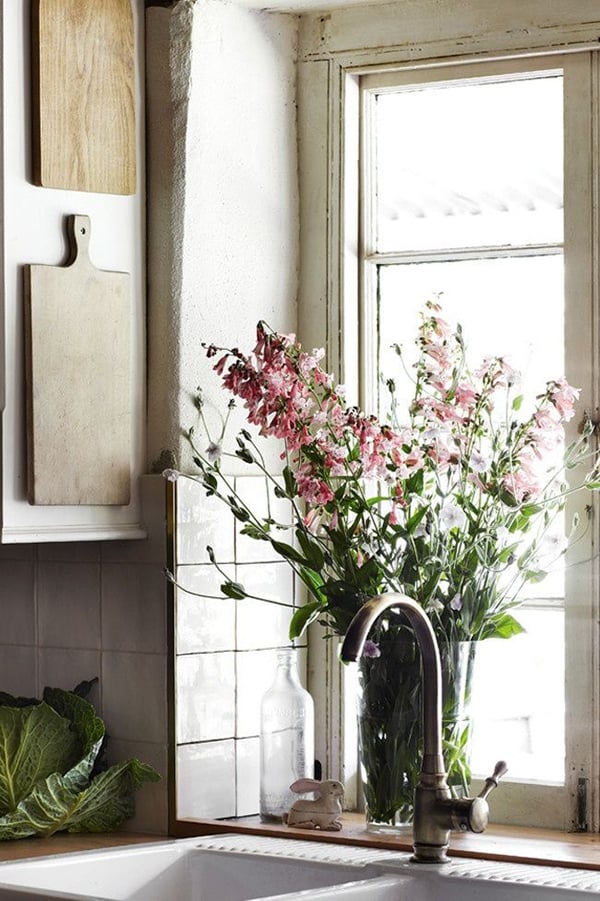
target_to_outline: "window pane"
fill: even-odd
[[[402,264],[379,266],[379,322],[381,373],[396,380],[400,402],[408,404],[411,396],[410,365],[418,353],[413,343],[424,302],[442,292],[443,315],[451,322],[463,324],[469,364],[475,369],[484,356],[503,355],[522,373],[523,416],[548,379],[564,375],[564,305],[562,256],[553,255]],[[516,610],[516,616],[527,629],[527,634],[506,641],[492,640],[482,643],[475,675],[473,761],[474,774],[487,776],[496,760],[503,757],[510,763],[510,777],[561,783],[564,779],[564,649],[563,622],[564,576],[563,559],[558,552],[543,562],[549,574],[541,584],[527,587],[521,597],[533,606]],[[391,342],[400,342],[408,367],[405,373],[400,367]]]
[[[547,76],[513,80],[414,87],[378,94],[376,107],[377,199],[377,248],[378,252],[477,246],[562,243],[563,224],[562,209],[563,136],[562,113],[562,76]]]
[[[384,375],[397,375],[398,358],[390,345],[400,343],[409,365],[417,357],[413,341],[419,322],[419,313],[425,302],[440,295],[444,314],[452,323],[460,322],[463,326],[469,360],[475,366],[485,356],[504,356],[522,375],[522,391],[530,401],[544,388],[547,379],[564,376],[564,304],[562,255],[498,258],[381,266],[379,270],[379,304],[380,368]]]
[[[526,634],[506,640],[492,639],[482,642],[477,652],[471,710],[473,718],[472,761],[473,772],[480,776],[489,775],[497,759],[506,759],[509,765],[510,777],[532,781],[562,783],[564,779],[564,612],[560,609],[523,608],[515,614],[526,630]]]

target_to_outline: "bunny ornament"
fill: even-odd
[[[344,795],[344,789],[341,783],[334,780],[320,781],[309,778],[302,778],[291,784],[290,789],[295,793],[314,792],[317,796],[314,800],[300,799],[294,802],[289,811],[284,817],[284,822],[296,828],[330,831],[339,831],[343,828],[339,818],[342,812]]]

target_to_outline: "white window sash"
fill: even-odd
[[[361,247],[357,241],[357,213],[351,199],[358,191],[356,163],[361,139],[357,122],[369,114],[368,102],[361,108],[362,98],[384,78],[388,85],[419,80],[439,81],[451,77],[473,78],[482,74],[556,69],[564,70],[566,163],[565,168],[565,253],[567,260],[566,290],[572,310],[567,323],[567,343],[574,347],[566,376],[571,383],[582,387],[582,408],[598,410],[598,296],[599,292],[598,227],[600,143],[598,132],[599,65],[597,53],[581,52],[557,55],[511,56],[491,64],[472,61],[462,66],[408,63],[406,67],[388,64],[383,75],[371,64],[361,81],[360,70],[339,60],[300,63],[301,104],[299,140],[314,138],[314,113],[328,138],[310,150],[311,164],[306,163],[306,151],[301,152],[301,185],[304,198],[309,183],[311,201],[304,204],[302,228],[305,234],[311,230],[311,222],[327,208],[327,246],[311,257],[310,270],[301,286],[300,335],[305,342],[322,343],[324,330],[328,337],[328,366],[341,376],[352,398],[361,380],[360,366],[372,372],[377,355],[367,332],[356,333],[362,317],[358,291],[362,293],[366,320],[373,302],[377,257],[372,247]],[[577,788],[583,778],[587,789],[586,821],[590,831],[600,830],[600,762],[598,727],[600,719],[600,677],[598,629],[599,612],[598,567],[594,559],[598,538],[597,514],[590,547],[577,546],[568,575],[567,656],[566,661],[567,745],[566,786],[527,785],[507,778],[493,799],[493,821],[529,825],[532,809],[537,824],[570,830],[577,821]],[[319,655],[311,661],[311,690],[321,700],[317,744],[327,748],[328,772],[355,776],[356,738],[344,705],[342,681],[331,674],[331,667],[339,666],[335,655]],[[369,232],[368,225],[374,210],[362,204],[362,235]],[[361,402],[373,410],[376,398],[362,397]],[[355,796],[354,782],[348,794]],[[572,298],[580,299],[575,309]]]

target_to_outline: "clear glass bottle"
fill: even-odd
[[[279,821],[298,797],[288,787],[299,778],[313,777],[314,767],[314,706],[312,698],[300,683],[297,670],[296,649],[289,647],[277,651],[277,664],[273,683],[263,697],[261,703],[260,770],[260,816],[262,821]]]

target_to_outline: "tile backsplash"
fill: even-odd
[[[142,477],[143,514],[148,536],[145,540],[0,546],[0,600],[3,624],[0,633],[0,690],[23,696],[39,696],[46,684],[71,690],[79,681],[100,677],[90,696],[106,724],[109,735],[108,756],[111,763],[134,756],[154,766],[164,778],[159,783],[144,785],[136,795],[136,816],[124,827],[136,831],[166,833],[168,829],[167,774],[167,583],[163,572],[166,560],[165,485],[161,476]]]
[[[207,498],[204,488],[192,479],[180,478],[176,484],[176,538],[174,550],[176,581],[185,588],[209,597],[196,597],[175,588],[175,648],[176,811],[178,819],[220,818],[258,814],[259,807],[259,755],[260,699],[273,680],[276,648],[289,645],[288,634],[289,618],[296,602],[294,581],[290,567],[275,554],[268,542],[252,540],[240,533],[239,525],[223,501]],[[235,481],[236,492],[245,499],[253,511],[266,510],[265,482],[261,477],[238,477]],[[209,560],[205,546],[211,545],[220,569],[225,576],[242,584],[247,592],[265,600],[250,598],[235,600],[223,597],[219,588],[224,578]],[[270,512],[280,523],[291,521],[284,501],[277,500],[277,509]],[[306,669],[306,648],[299,648],[300,672]]]
[[[135,756],[155,767],[163,777],[160,783],[144,785],[136,795],[136,816],[125,825],[128,830],[164,834],[168,832],[168,668],[167,626],[169,585],[163,573],[169,556],[167,545],[165,482],[161,475],[142,477],[144,523],[149,537],[143,540],[0,546],[0,600],[3,624],[0,633],[0,691],[38,698],[46,685],[71,689],[80,681],[99,677],[89,697],[106,723],[109,736],[108,754],[110,763]],[[173,552],[178,582],[203,598],[176,589],[174,641],[177,815],[180,819],[216,818],[257,814],[259,803],[259,739],[260,699],[273,680],[276,647],[288,645],[287,633],[290,615],[297,598],[290,568],[273,554],[269,544],[242,537],[229,510],[219,501],[207,499],[200,485],[182,478],[177,482],[177,542]],[[278,603],[248,598],[238,601],[221,596],[220,588],[223,578],[206,556],[206,544],[212,544],[223,573],[244,585],[251,593]],[[237,479],[237,488],[251,497],[254,510],[260,503],[260,478]],[[299,648],[300,672],[306,671],[306,648]],[[285,521],[285,508],[277,509],[278,520]]]

